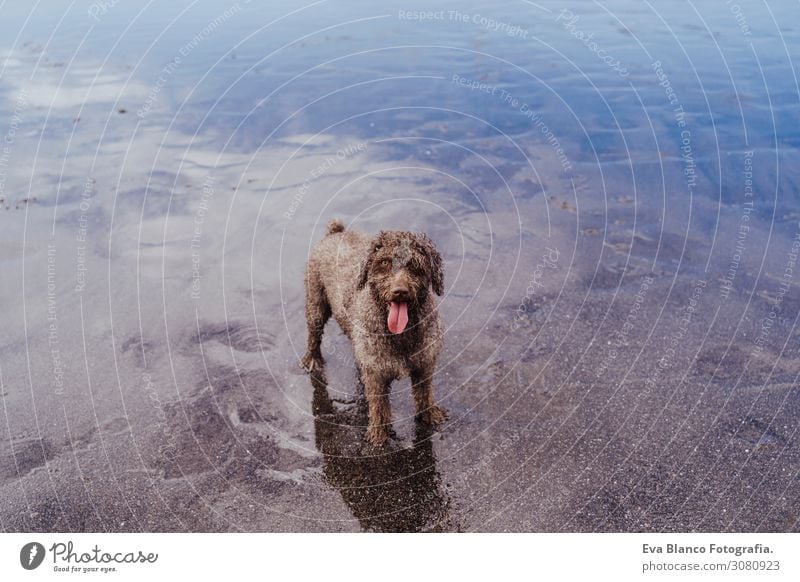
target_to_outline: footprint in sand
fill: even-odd
[[[549,199],[559,208],[562,210],[574,213],[577,212],[576,206],[570,202],[566,201],[559,201],[555,196],[551,196]]]

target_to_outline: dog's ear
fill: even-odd
[[[370,244],[370,249],[366,258],[361,262],[359,278],[357,284],[357,290],[361,290],[366,284],[368,280],[369,274],[373,261],[375,253],[381,248],[380,238],[383,233],[382,231]]]
[[[440,296],[443,294],[444,286],[444,281],[443,264],[441,256],[431,239],[423,233],[419,233],[417,237],[424,253],[428,259],[431,273],[431,285],[434,292]]]
[[[361,263],[360,272],[357,284],[357,290],[363,289],[367,282],[371,263],[372,252]]]

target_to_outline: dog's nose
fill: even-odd
[[[410,297],[410,292],[408,288],[400,285],[395,285],[391,290],[392,300],[399,302],[407,302]]]

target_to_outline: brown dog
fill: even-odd
[[[352,342],[368,405],[369,421],[366,440],[376,445],[385,443],[391,426],[390,385],[392,381],[410,376],[417,413],[420,419],[435,426],[446,419],[445,412],[433,401],[432,378],[443,341],[443,333],[436,302],[429,290],[441,295],[443,291],[442,258],[427,235],[402,231],[382,231],[374,238],[355,231],[346,231],[341,221],[332,220],[323,239],[313,250],[309,258],[305,277],[308,347],[300,365],[309,372],[322,368],[324,362],[320,348],[324,326],[331,314]]]

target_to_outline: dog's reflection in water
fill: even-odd
[[[362,399],[344,409],[337,409],[328,392],[324,371],[319,369],[310,375],[314,389],[312,406],[315,419],[316,448],[324,455],[324,475],[329,484],[338,490],[364,530],[386,532],[450,531],[456,529],[449,516],[449,499],[442,488],[430,437],[433,432],[425,423],[417,422],[415,438],[412,447],[393,446],[381,448],[371,446],[364,441],[364,430],[367,424],[366,404]]]

